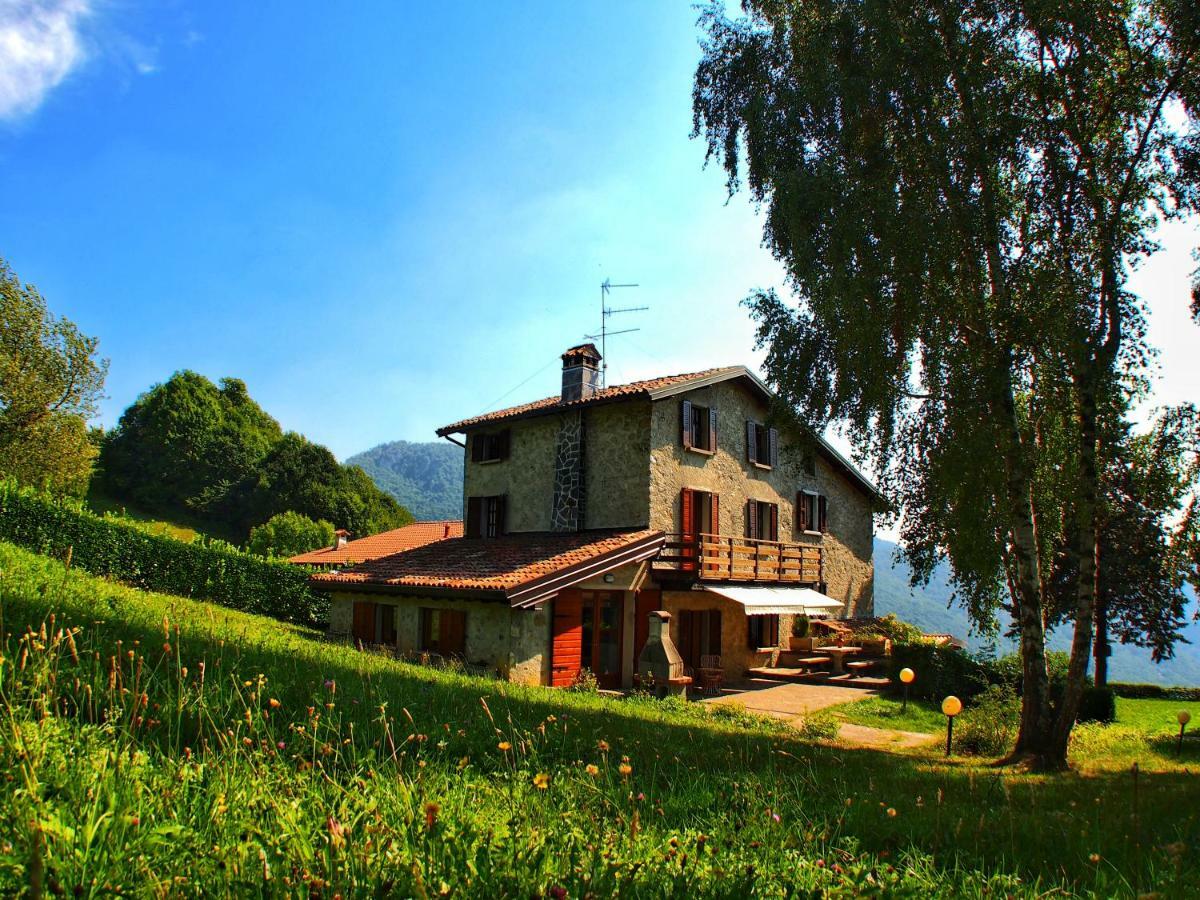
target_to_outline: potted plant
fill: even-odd
[[[790,641],[790,650],[795,651],[811,651],[813,647],[813,640],[810,634],[810,620],[806,614],[798,614],[792,618],[792,631]]]

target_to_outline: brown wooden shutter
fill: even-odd
[[[353,636],[355,640],[367,644],[373,644],[376,640],[376,603],[367,601],[355,601],[353,605]]]
[[[747,454],[747,458],[750,463],[757,463],[757,458],[756,423],[751,421],[747,421],[746,428]]]
[[[483,536],[483,505],[486,498],[478,497],[469,497],[467,503],[467,509],[465,527],[465,536],[469,538],[478,538]]]
[[[498,459],[508,459],[510,448],[511,430],[506,428],[498,437]]]
[[[798,532],[803,532],[809,529],[808,512],[808,495],[803,491],[798,491],[796,497],[796,528]]]
[[[770,523],[769,540],[774,541],[778,541],[778,504],[769,504]]]
[[[462,655],[465,651],[465,637],[466,615],[462,610],[439,610],[439,652],[444,655]]]
[[[495,517],[495,530],[492,536],[497,537],[507,533],[506,526],[506,495],[499,495],[491,499],[494,503]]]
[[[690,400],[683,400],[681,406],[681,444],[686,449],[691,449],[693,446],[692,433],[693,435],[693,406]]]
[[[757,514],[757,503],[752,500],[748,500],[745,509],[745,536],[748,538],[756,538],[758,533]]]
[[[772,468],[778,465],[778,431],[774,428],[770,428],[768,431],[769,455],[769,464]]]
[[[715,493],[711,493],[711,520],[710,522],[711,534],[716,535],[720,535],[719,500],[719,495]]]
[[[685,540],[694,539],[696,533],[695,512],[695,498],[693,490],[685,487],[681,491],[681,531]]]
[[[818,520],[817,529],[822,533],[827,532],[827,496],[821,495],[817,498],[818,514]]]
[[[716,411],[714,407],[709,407],[708,412],[708,450],[715,452],[717,448],[716,417]]]
[[[551,686],[568,687],[573,684],[580,671],[582,664],[582,595],[578,589],[567,589],[560,592],[552,602]]]
[[[486,444],[486,439],[485,435],[477,433],[470,437],[471,451],[471,458],[473,462],[480,462],[484,459],[484,455]]]

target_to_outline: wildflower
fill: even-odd
[[[444,750],[449,744],[444,740],[442,740],[437,743],[438,750]]]
[[[469,762],[469,758],[465,756],[460,759],[457,767],[459,771],[463,770],[468,766]]]
[[[502,741],[497,745],[499,750],[503,752],[507,752],[512,749],[512,744],[508,741]]]
[[[325,689],[332,693],[336,693],[336,682],[328,678],[324,683]]]
[[[334,817],[330,816],[327,820],[327,829],[329,833],[331,845],[336,849],[345,845],[347,829],[337,821]]]
[[[895,808],[889,807],[886,812],[888,816],[893,818],[897,816],[897,812]]]
[[[610,746],[606,740],[600,740],[596,743],[600,752],[605,753],[609,752]]]
[[[436,824],[440,808],[439,804],[432,802],[425,804],[425,826],[427,831],[433,829]]]
[[[816,860],[816,866],[819,868],[824,868],[826,864],[824,858],[820,858]]]
[[[539,790],[547,790],[549,785],[550,777],[547,773],[537,773],[532,780],[533,785]]]
[[[171,646],[169,642],[164,642],[163,647],[163,652],[169,655],[171,652]]]
[[[585,770],[589,776],[593,777],[597,777],[599,774],[599,769],[596,765],[592,764],[588,764]]]
[[[632,771],[632,767],[627,763],[622,763],[618,768],[619,773],[624,777],[628,777]]]
[[[639,792],[636,799],[640,802],[644,801],[645,799],[645,795],[643,792]]]
[[[1100,854],[1093,852],[1088,857],[1089,861],[1093,864],[1098,864],[1101,859]]]
[[[286,745],[284,741],[278,741],[277,744],[277,748],[280,750],[284,750]]]
[[[271,708],[279,708],[281,704],[279,700],[275,698],[270,698],[268,703]]]
[[[561,886],[555,885],[549,889],[548,893],[552,900],[564,900],[568,895],[567,890]]]

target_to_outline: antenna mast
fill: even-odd
[[[640,285],[633,283],[613,284],[607,276],[601,285],[601,322],[602,326],[598,335],[585,335],[586,339],[601,340],[601,387],[607,387],[607,363],[606,342],[608,336],[634,332],[641,330],[637,328],[622,329],[618,331],[609,331],[607,323],[611,315],[643,311],[647,311],[650,307],[646,306],[621,308],[612,308],[608,306],[608,298],[612,289],[619,288],[635,288]]]

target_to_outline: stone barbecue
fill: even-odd
[[[637,671],[646,680],[652,679],[657,697],[684,694],[692,679],[684,675],[684,663],[670,636],[669,623],[672,616],[669,612],[658,610],[649,613],[647,639],[637,663]]]

